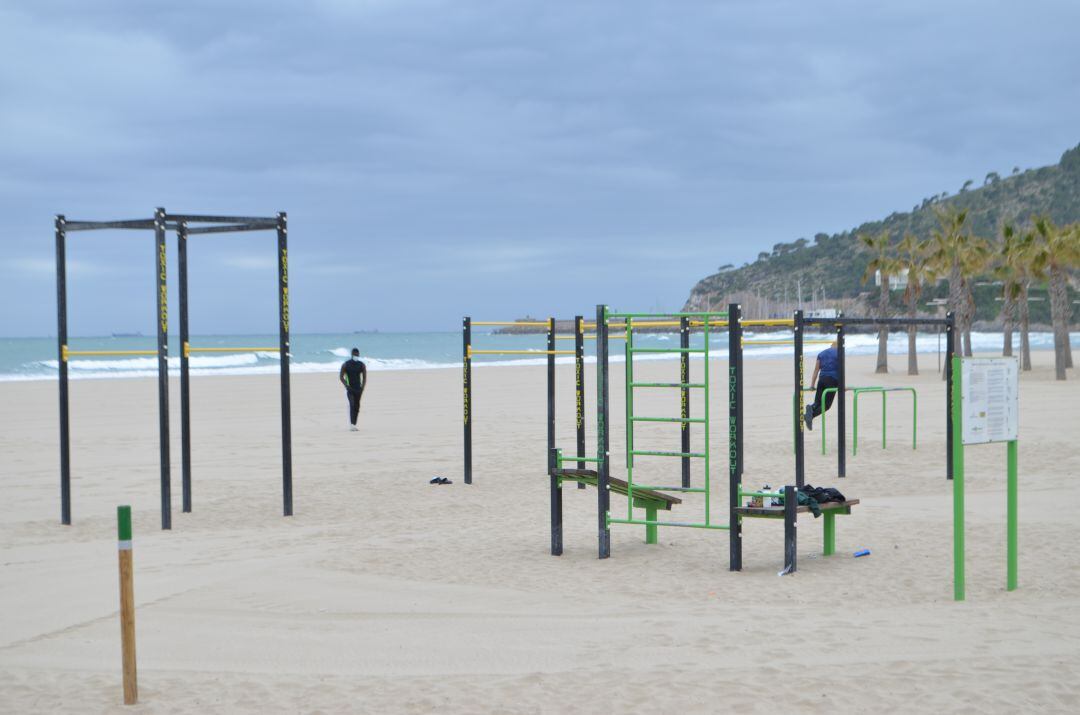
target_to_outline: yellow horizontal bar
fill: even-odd
[[[577,336],[562,336],[556,335],[555,340],[573,340]],[[625,334],[609,334],[609,339],[625,339]],[[590,339],[595,340],[597,336],[592,333],[582,335],[583,339],[590,340]]]
[[[574,355],[576,351],[570,350],[477,350],[469,347],[469,355],[476,355],[480,354],[491,355]]]
[[[63,350],[63,358],[66,362],[69,356],[154,356],[158,355],[157,350],[83,350],[77,351],[69,350],[65,347]]]
[[[631,324],[632,328],[671,327],[681,327],[680,321],[653,321],[643,322],[633,321]],[[620,322],[618,323],[609,323],[608,329],[625,330],[625,323]],[[729,324],[725,321],[710,321],[709,327],[725,327]],[[692,327],[704,327],[704,321],[691,321],[687,324]],[[595,323],[589,323],[584,326],[589,329],[595,329]]]
[[[537,326],[548,327],[549,325],[548,321],[515,321],[511,322],[507,321],[472,321],[471,326]]]
[[[186,352],[190,353],[235,352],[275,352],[279,351],[279,346],[265,347],[194,347],[186,346]]]
[[[769,326],[773,325],[794,326],[794,318],[790,319],[762,319],[740,320],[740,324],[743,326]]]

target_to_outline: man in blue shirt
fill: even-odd
[[[818,354],[810,387],[817,387],[813,404],[805,406],[804,419],[807,429],[812,430],[813,418],[820,415],[831,408],[836,392],[829,392],[825,399],[823,407],[822,401],[823,393],[827,388],[839,388],[840,367],[836,341]]]

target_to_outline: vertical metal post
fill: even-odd
[[[947,322],[946,329],[945,368],[946,392],[946,467],[947,479],[953,479],[954,465],[954,448],[953,433],[954,427],[952,417],[953,402],[954,398],[953,387],[954,376],[953,371],[953,357],[955,353],[955,346],[956,330],[954,313],[950,311],[946,315]]]
[[[1007,573],[1006,586],[1008,591],[1015,590],[1018,586],[1018,442],[1014,440],[1007,443]]]
[[[804,327],[802,310],[796,310],[794,314],[794,403],[799,407],[795,411],[795,429],[796,437],[795,444],[796,486],[801,487],[805,484],[804,441],[804,429],[802,392],[803,380],[803,337]]]
[[[742,381],[741,366],[742,339],[741,330],[741,306],[737,304],[728,304],[728,406],[729,428],[728,432],[729,452],[729,568],[732,572],[741,570],[742,562],[742,544],[741,519],[736,513],[739,500],[738,494],[742,471],[741,436],[742,428],[740,416],[741,404],[741,385]]]
[[[556,347],[555,332],[555,317],[549,317],[548,322],[547,345],[547,446],[549,455],[556,447],[555,418],[556,407],[555,402],[555,351]]]
[[[156,208],[154,221],[156,254],[155,259],[156,275],[158,386],[160,462],[161,522],[163,530],[171,529],[171,476],[169,416],[168,365],[168,334],[166,228],[166,215],[165,208]]]
[[[965,599],[965,526],[964,483],[964,449],[962,441],[962,415],[961,398],[962,390],[960,370],[960,358],[950,355],[947,364],[953,374],[950,383],[951,406],[949,438],[953,448],[951,457],[953,486],[954,568],[954,600],[961,601]]]
[[[838,388],[835,396],[837,400],[837,430],[838,478],[846,478],[846,363],[845,332],[843,323],[837,323],[836,330],[837,353],[839,372]],[[824,431],[824,412],[823,412],[822,427]]]
[[[690,415],[689,389],[686,385],[690,382],[690,357],[687,351],[690,346],[690,330],[688,317],[684,316],[680,318],[680,347],[684,350],[680,355],[680,381],[683,385],[680,389],[680,415],[683,420],[680,432],[681,436],[680,451],[685,455],[690,452],[690,425],[687,421]],[[682,487],[686,488],[690,487],[690,458],[684,455],[681,459],[682,479]],[[710,320],[706,316],[706,321]]]
[[[596,311],[597,373],[597,440],[598,476],[597,480],[598,504],[598,543],[599,559],[608,558],[610,554],[610,532],[608,523],[609,497],[610,442],[609,437],[609,372],[607,310],[605,305],[599,304]]]
[[[585,442],[586,438],[585,431],[585,391],[584,368],[584,318],[579,315],[574,318],[575,342],[575,401],[576,423],[576,455],[584,458],[586,446]],[[586,469],[586,462],[577,462],[577,469]],[[585,489],[586,485],[579,481],[577,485],[579,490]]]
[[[187,223],[182,221],[177,229],[178,283],[179,316],[180,366],[181,441],[182,487],[182,513],[192,512],[191,459],[190,407],[189,340],[187,246],[188,240]]]
[[[561,479],[557,476],[558,462],[558,449],[549,447],[548,454],[548,468],[550,484],[551,547],[551,554],[557,556],[563,554],[563,516]]]
[[[279,212],[277,216],[279,307],[279,341],[282,437],[282,458],[283,516],[293,516],[293,498],[291,434],[290,341],[290,327],[287,231],[287,216],[285,212]]]
[[[463,389],[464,441],[464,484],[472,484],[472,437],[471,384],[471,318],[466,315],[463,319]]]
[[[59,398],[59,412],[61,524],[71,525],[70,456],[69,407],[67,348],[66,259],[66,242],[65,219],[64,215],[56,215],[55,221],[56,277]]]
[[[785,545],[785,563],[782,574],[786,575],[795,573],[797,569],[797,510],[798,504],[795,486],[787,485],[783,490],[785,501],[784,507]]]

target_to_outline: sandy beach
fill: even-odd
[[[645,545],[642,527],[612,526],[612,558],[596,559],[596,491],[565,488],[565,555],[549,556],[544,367],[474,368],[474,485],[461,484],[461,374],[454,370],[373,372],[361,413],[361,432],[348,432],[345,399],[333,373],[293,376],[295,517],[282,518],[277,379],[273,377],[210,377],[193,380],[194,513],[180,514],[178,397],[173,379],[173,530],[159,530],[156,382],[150,378],[72,382],[73,526],[59,525],[56,383],[0,382],[0,482],[7,505],[0,518],[0,712],[369,712],[373,713],[836,712],[1076,712],[1080,707],[1080,568],[1068,492],[1080,471],[1080,381],[1054,382],[1050,353],[1036,353],[1020,391],[1020,590],[1005,593],[1005,445],[968,448],[968,601],[952,602],[952,486],[944,477],[944,389],[931,354],[920,356],[923,375],[907,377],[904,356],[890,356],[893,374],[875,376],[872,357],[849,358],[848,384],[914,385],[919,391],[919,449],[911,451],[911,403],[904,394],[889,396],[888,450],[880,447],[880,401],[862,397],[859,454],[848,458],[848,479],[836,479],[833,421],[826,456],[817,430],[806,435],[807,482],[837,488],[863,503],[838,521],[838,554],[821,558],[822,528],[809,517],[800,520],[799,573],[781,579],[783,527],[751,519],[744,527],[744,571],[729,573],[727,532],[662,528],[658,546]],[[791,362],[746,360],[746,485],[794,482],[789,415]],[[121,706],[115,508],[133,505],[140,704]],[[713,394],[713,514],[726,522],[727,484],[725,394]],[[573,367],[558,367],[558,444],[573,450]],[[612,365],[613,454],[624,449],[622,369]],[[676,414],[673,394],[643,395],[639,413]],[[642,378],[673,379],[676,362],[637,364]],[[677,447],[676,431],[663,424],[637,434]],[[587,371],[589,443],[595,423],[593,370]],[[688,495],[677,516],[698,519],[703,505]],[[450,477],[452,486],[428,485],[433,475]],[[677,480],[676,462],[657,466]],[[625,499],[612,495],[613,511],[625,510]]]

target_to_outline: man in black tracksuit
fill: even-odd
[[[349,404],[351,431],[358,431],[356,424],[362,395],[367,379],[366,365],[360,360],[358,348],[353,348],[350,360],[343,363],[339,375],[339,379],[346,389]]]

